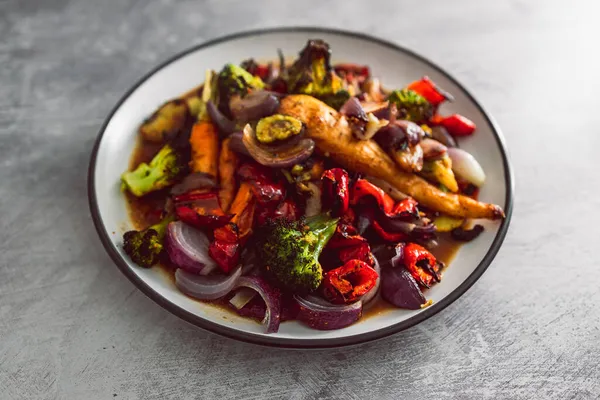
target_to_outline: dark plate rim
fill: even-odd
[[[432,61],[412,51],[394,43],[362,33],[329,28],[307,27],[277,27],[240,32],[218,38],[196,45],[173,56],[147,73],[122,96],[105,120],[100,130],[92,151],[88,172],[88,199],[93,221],[103,246],[114,262],[125,276],[146,295],[165,309],[191,324],[220,335],[245,342],[273,347],[307,349],[332,348],[359,344],[383,338],[407,329],[433,316],[447,307],[465,293],[481,276],[489,266],[499,250],[507,233],[513,211],[513,175],[501,130],[495,121],[468,90],[452,76]],[[388,327],[365,333],[341,338],[305,340],[264,336],[237,330],[208,321],[181,308],[167,300],[149,286],[132,271],[116,250],[102,221],[95,192],[95,173],[97,154],[104,133],[113,116],[127,98],[143,83],[160,70],[189,53],[227,41],[244,37],[275,33],[281,32],[301,32],[315,34],[332,34],[362,39],[402,52],[432,67],[460,88],[482,113],[491,128],[502,156],[505,175],[506,195],[504,208],[506,217],[502,222],[489,250],[477,267],[462,284],[443,299],[420,313],[406,320]]]

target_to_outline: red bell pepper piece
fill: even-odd
[[[325,273],[323,277],[323,289],[325,298],[335,304],[347,304],[356,301],[374,287],[378,276],[376,271],[363,261],[357,260],[350,260],[340,267]]]
[[[435,257],[425,248],[415,243],[409,243],[404,246],[403,258],[403,262],[405,266],[417,282],[424,287],[429,288],[433,282],[440,282],[441,278],[439,271],[440,267]]]
[[[373,228],[380,237],[384,240],[388,242],[396,243],[407,240],[408,238],[406,234],[401,232],[389,232],[384,229],[377,221],[372,221]]]
[[[292,199],[288,198],[281,203],[275,208],[265,206],[260,209],[256,215],[256,223],[260,226],[264,225],[269,219],[272,220],[283,218],[289,221],[294,221],[299,218],[299,214],[298,207]]]
[[[413,82],[407,86],[407,89],[411,90],[417,93],[422,96],[431,104],[435,107],[440,106],[438,105],[447,100],[453,100],[453,97],[447,92],[438,87],[437,85],[426,76],[421,79]]]
[[[347,211],[349,207],[349,179],[348,174],[344,169],[338,168],[334,168],[328,170],[323,173],[321,178],[323,183],[322,196],[322,200],[324,207],[331,210],[333,217],[339,217],[344,215]]]
[[[418,204],[416,200],[411,197],[407,197],[396,204],[393,210],[393,215],[399,217],[403,217],[410,218],[408,217],[418,218],[419,216],[418,207],[417,209]]]
[[[231,223],[223,227],[219,228],[214,231],[214,240],[209,246],[209,255],[225,273],[229,273],[238,263],[240,255],[240,246],[237,228],[235,224]]]
[[[190,192],[178,196],[174,196],[175,208],[175,212],[179,220],[200,229],[214,229],[225,225],[233,219],[233,214],[226,215],[221,208],[217,193],[213,192]]]
[[[254,196],[259,204],[272,204],[281,202],[285,195],[285,190],[283,185],[274,179],[272,170],[258,164],[243,164],[238,171],[238,175],[242,181],[246,181],[252,185]]]
[[[338,256],[343,265],[349,261],[354,259],[362,261],[366,263],[371,267],[375,266],[374,265],[374,260],[369,244],[365,242],[358,245],[340,249]]]
[[[395,204],[392,198],[380,188],[374,185],[370,182],[364,179],[358,179],[355,183],[352,189],[352,194],[349,202],[353,205],[358,205],[364,198],[373,197],[383,212],[387,214],[392,213]]]
[[[455,137],[459,137],[468,136],[474,133],[476,126],[472,121],[465,117],[461,115],[457,114],[452,114],[452,115],[439,119],[438,117],[431,121],[442,126],[447,130],[449,134]]]
[[[343,247],[348,247],[355,246],[368,242],[365,238],[358,234],[358,232],[354,226],[340,223],[336,228],[336,230],[333,236],[328,242],[326,247],[331,249],[335,249]]]

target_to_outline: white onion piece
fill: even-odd
[[[447,152],[452,161],[452,170],[458,177],[480,188],[484,184],[486,176],[482,168],[475,158],[469,153],[459,148],[448,148]]]
[[[389,183],[385,181],[375,177],[371,176],[366,176],[365,179],[381,189],[393,198],[394,200],[399,201],[409,197],[409,196],[400,191],[393,186]]]
[[[378,276],[375,283],[374,287],[360,298],[365,306],[372,301],[375,297],[378,291],[380,286],[381,276],[381,268],[379,263],[376,257],[373,254],[374,264],[373,269],[377,272]]]
[[[228,301],[238,310],[242,308],[252,300],[257,294],[255,290],[248,288],[242,288]]]
[[[180,221],[175,221],[168,224],[165,242],[165,246],[171,262],[180,268],[194,274],[206,275],[216,268],[218,264],[208,255],[209,241],[203,232]]]
[[[234,271],[229,275],[221,275],[201,276],[190,273],[180,268],[176,270],[175,275],[176,285],[179,290],[185,294],[200,300],[215,300],[224,296],[233,290],[242,272],[241,266],[238,265]]]

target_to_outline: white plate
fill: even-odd
[[[325,29],[301,28],[284,28],[241,33],[204,43],[175,56],[146,75],[127,92],[108,117],[99,135],[91,157],[88,182],[89,201],[95,225],[105,248],[123,273],[148,296],[169,311],[198,326],[226,336],[254,343],[286,347],[310,348],[329,347],[360,343],[386,336],[414,325],[434,315],[462,295],[486,270],[500,247],[508,227],[512,209],[512,178],[502,136],[497,126],[474,98],[452,77],[434,64],[410,51],[393,44],[361,34]],[[308,39],[321,38],[330,44],[334,61],[352,62],[368,64],[374,76],[378,76],[387,87],[401,87],[425,75],[455,96],[455,102],[443,106],[443,113],[458,112],[473,120],[478,128],[475,135],[460,141],[460,146],[475,156],[486,172],[487,181],[480,194],[481,201],[502,205],[507,217],[502,222],[482,221],[486,231],[476,240],[462,247],[439,283],[425,294],[435,302],[432,306],[420,311],[396,310],[365,318],[349,327],[332,331],[314,330],[294,321],[282,323],[278,333],[266,335],[259,324],[185,297],[158,268],[142,269],[133,264],[120,247],[123,228],[130,228],[124,196],[119,190],[119,177],[127,168],[135,143],[137,129],[141,122],[166,100],[177,96],[203,82],[206,68],[219,69],[227,62],[238,62],[251,57],[258,59],[275,59],[279,47],[286,56],[295,56]]]

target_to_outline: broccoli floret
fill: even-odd
[[[166,231],[167,226],[175,217],[167,216],[157,224],[141,231],[132,230],[124,233],[123,238],[123,248],[126,254],[138,265],[145,268],[150,268],[158,262],[164,251],[163,241]]]
[[[251,90],[263,89],[265,86],[264,82],[258,77],[254,76],[240,66],[230,64],[226,64],[219,74],[217,80],[218,109],[227,116],[231,116],[229,106],[229,102],[232,96],[239,96],[243,97]]]
[[[331,52],[328,44],[321,40],[309,40],[306,46],[300,53],[299,57],[289,69],[287,73],[287,84],[288,92],[311,95],[325,102],[338,110],[350,96],[348,92],[344,88],[344,84],[343,79],[336,74],[330,63]]]
[[[175,183],[187,170],[187,164],[181,152],[177,151],[173,145],[167,144],[156,154],[149,164],[145,163],[140,163],[135,170],[126,172],[121,176],[122,186],[122,190],[128,190],[135,196],[140,197],[151,192],[165,188]]]
[[[332,219],[325,215],[308,218],[304,223],[296,221],[292,222],[282,218],[271,222],[264,228],[265,232],[259,245],[259,257],[265,272],[277,286],[296,293],[308,293],[317,289],[322,281],[323,271],[318,259],[324,247],[335,231],[338,220]]]
[[[433,115],[434,110],[433,107],[425,98],[414,91],[409,89],[403,89],[401,90],[395,90],[390,93],[388,97],[388,101],[396,105],[399,114],[398,117],[402,119],[409,120],[415,122],[427,122]]]

